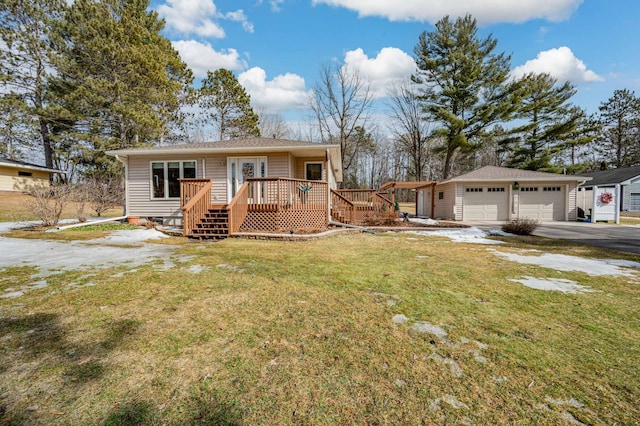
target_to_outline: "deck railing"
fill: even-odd
[[[333,189],[331,192],[331,200],[332,205],[331,212],[333,218],[338,221],[348,224],[353,224],[355,219],[355,210],[354,203]]]
[[[328,187],[326,182],[284,178],[251,178],[246,181],[247,189],[246,197],[247,211],[246,219],[243,224],[238,224],[239,229],[247,231],[259,230],[280,232],[301,229],[325,229],[328,224]],[[235,205],[230,213],[237,208]],[[239,196],[235,195],[234,200]]]
[[[245,182],[240,188],[232,200],[226,208],[228,213],[229,227],[229,235],[239,231],[248,213],[249,201],[249,182]]]
[[[180,186],[181,190],[180,194],[181,206],[183,213],[183,226],[184,236],[194,236],[193,231],[198,223],[205,217],[211,206],[211,193],[212,183],[211,179],[180,179]]]
[[[353,204],[353,210],[352,223],[360,224],[368,219],[375,217],[391,217],[395,216],[394,206],[391,200],[379,193],[374,189],[343,189],[333,191]]]

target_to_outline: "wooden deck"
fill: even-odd
[[[387,217],[395,214],[392,202],[374,190],[329,190],[327,182],[284,178],[253,178],[245,182],[228,205],[212,205],[211,200],[212,181],[208,179],[181,179],[181,208],[183,212],[184,235],[188,237],[221,239],[239,232],[262,232],[287,233],[303,231],[310,232],[327,230],[330,216],[336,221],[348,224],[361,224],[372,217]]]

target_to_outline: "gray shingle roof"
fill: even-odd
[[[630,167],[584,173],[580,174],[580,176],[585,176],[592,177],[592,180],[588,182],[587,186],[610,185],[619,184],[629,180],[640,176],[640,166],[636,166],[634,167]]]
[[[449,182],[468,181],[530,181],[549,180],[570,181],[583,180],[588,179],[578,176],[572,176],[550,173],[541,172],[510,168],[491,166],[486,166],[465,174],[452,178],[441,183]]]

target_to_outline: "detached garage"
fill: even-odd
[[[577,186],[590,178],[578,176],[571,176],[491,166],[487,166],[471,172],[442,182],[435,186],[434,191],[435,204],[434,208],[435,218],[469,221],[506,221],[515,218],[531,218],[542,222],[575,220],[577,216],[576,200]]]

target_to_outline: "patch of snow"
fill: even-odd
[[[456,377],[462,377],[464,374],[462,370],[456,361],[450,358],[446,358],[436,353],[432,353],[427,359],[430,359],[442,364],[448,365],[452,374]]]
[[[573,294],[586,293],[594,292],[595,290],[579,285],[575,282],[567,279],[547,278],[538,278],[527,276],[520,279],[509,279],[509,281],[517,282],[530,288],[547,291],[556,291]]]
[[[410,319],[403,314],[397,314],[392,318],[392,322],[396,324],[404,324],[408,322],[409,320]]]
[[[583,272],[593,276],[619,276],[632,277],[637,273],[626,268],[640,268],[640,263],[620,260],[608,259],[587,259],[574,256],[559,254],[545,253],[539,256],[528,256],[520,254],[504,252],[493,249],[488,250],[496,255],[518,263],[535,265],[549,268],[561,271],[574,272]]]
[[[573,398],[572,398],[565,400],[557,399],[550,397],[546,397],[546,402],[547,402],[554,405],[561,406],[569,406],[575,408],[584,408],[584,404],[577,400]]]
[[[469,406],[459,401],[451,395],[447,394],[442,397],[443,398],[438,398],[429,405],[430,410],[435,410],[440,408],[440,402],[444,402],[451,406],[452,408],[457,409],[469,409]]]
[[[40,271],[31,278],[45,277],[66,271],[90,269],[97,268],[101,269],[116,268],[124,265],[135,267],[154,261],[167,259],[177,247],[170,245],[145,245],[138,247],[117,247],[106,245],[91,244],[81,241],[68,241],[36,240],[0,237],[0,268],[9,267],[34,267]]]
[[[450,239],[454,242],[469,243],[493,245],[501,244],[505,243],[501,241],[491,240],[485,238],[491,235],[491,232],[486,232],[476,227],[472,227],[470,228],[466,228],[446,229],[430,231],[408,231],[408,233],[429,236],[446,237]]]
[[[157,240],[170,237],[169,236],[155,229],[137,229],[133,230],[120,230],[112,232],[110,235],[100,238],[85,241],[86,244],[101,244],[124,245],[132,245],[141,243],[148,240]]]
[[[24,295],[24,292],[20,291],[10,291],[0,295],[0,298],[15,298],[20,297]]]
[[[445,338],[448,334],[442,327],[432,324],[426,321],[416,321],[412,326],[412,330],[419,333],[427,333],[432,334],[440,338]]]
[[[404,380],[400,379],[396,379],[395,382],[394,382],[397,387],[401,388],[406,386],[407,384]]]
[[[417,218],[409,218],[410,222],[411,222],[428,225],[436,225],[439,223],[438,222],[434,220],[429,218],[425,219]]]
[[[188,272],[195,274],[198,274],[204,271],[210,270],[211,268],[207,266],[199,265],[192,265],[188,270]]]
[[[222,269],[226,269],[239,273],[244,273],[245,271],[245,270],[236,266],[231,265],[227,264],[218,264],[217,267]]]

